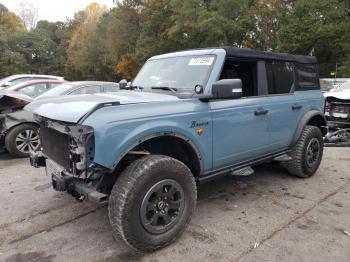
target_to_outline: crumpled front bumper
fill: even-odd
[[[34,168],[46,167],[46,174],[51,177],[52,183],[53,188],[57,191],[61,192],[66,191],[77,199],[81,201],[86,199],[97,204],[102,205],[108,202],[109,196],[105,194],[99,192],[93,187],[88,184],[82,179],[69,175],[65,174],[64,172],[52,167],[55,164],[44,156],[41,151],[36,152],[30,152],[30,163]]]

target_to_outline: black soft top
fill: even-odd
[[[317,61],[316,57],[310,56],[299,55],[295,55],[284,53],[277,53],[262,51],[255,50],[247,48],[239,48],[231,47],[225,46],[227,47],[221,47],[225,50],[228,57],[247,58],[252,58],[257,59],[255,58],[266,60],[281,60],[285,61],[301,63],[308,64],[315,64],[318,62]]]

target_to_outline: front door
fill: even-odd
[[[268,152],[269,142],[269,135],[268,131],[270,114],[266,109],[265,100],[263,97],[252,97],[250,98],[245,98],[210,102],[211,116],[213,120],[213,168],[216,169],[227,166],[258,157]]]

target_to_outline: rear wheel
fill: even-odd
[[[21,124],[15,127],[9,131],[5,138],[5,146],[8,151],[12,156],[17,157],[28,157],[30,152],[30,151],[34,151],[38,149],[40,145],[39,133],[38,132],[38,127],[32,124],[27,123],[25,124]]]
[[[111,193],[109,205],[109,215],[114,237],[124,240],[129,246],[137,250],[144,251],[153,251],[168,245],[174,241],[184,229],[190,219],[195,207],[196,201],[196,186],[194,178],[190,170],[184,164],[177,160],[166,156],[153,155],[139,159],[134,162],[125,170],[117,181]]]
[[[315,126],[306,126],[303,131],[299,139],[296,144],[293,148],[291,154],[292,160],[286,163],[287,170],[293,175],[303,178],[309,177],[313,175],[317,170],[321,162],[323,154],[323,139],[321,130]]]

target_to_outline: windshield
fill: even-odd
[[[72,88],[72,85],[70,84],[60,84],[62,85],[57,85],[57,86],[53,88],[41,95],[37,97],[37,99],[50,97],[63,95],[63,94],[71,88]]]
[[[204,56],[195,56],[175,57],[150,60],[145,64],[135,79],[132,84],[133,86],[148,89],[157,89],[157,87],[163,88],[166,87],[178,91],[178,92],[193,91],[196,85],[200,85],[205,86],[215,59],[215,55],[206,55]]]
[[[340,92],[346,92],[350,91],[350,81],[348,81],[346,82],[335,89],[335,91]]]

